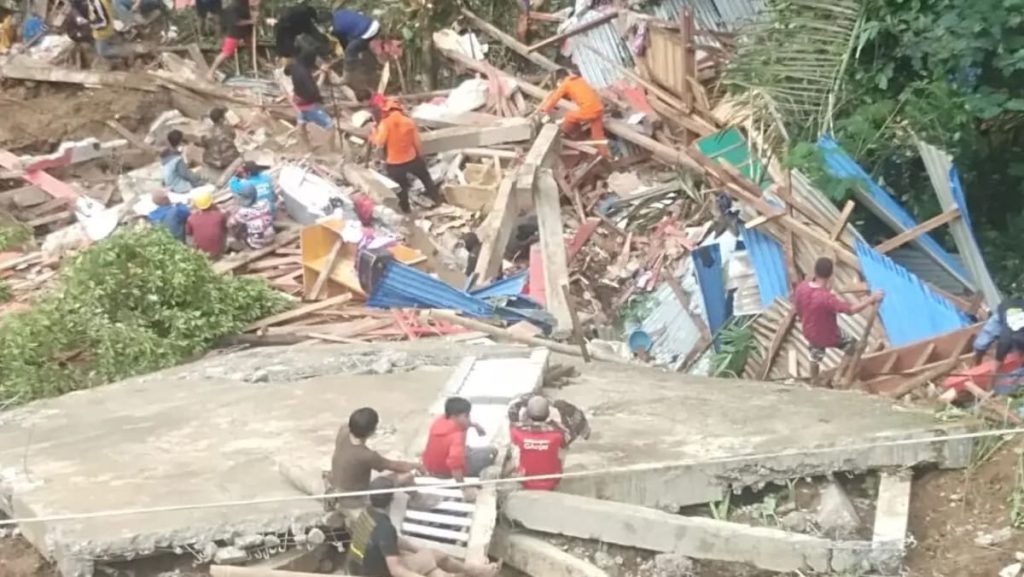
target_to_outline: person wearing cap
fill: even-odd
[[[562,132],[568,135],[574,135],[584,123],[589,123],[590,127],[591,139],[595,141],[604,141],[606,137],[603,122],[604,109],[602,99],[595,89],[582,77],[564,68],[560,68],[554,73],[559,85],[547,98],[537,111],[546,115],[551,113],[563,97],[568,99],[576,105],[578,109],[567,112],[564,117],[561,126]],[[607,146],[602,142],[596,146],[602,155],[608,156]]]
[[[407,214],[411,212],[409,197],[409,175],[415,176],[423,185],[426,196],[436,204],[441,204],[441,196],[422,155],[422,147],[418,128],[412,119],[407,116],[400,103],[394,99],[387,99],[382,105],[382,118],[371,134],[371,140],[375,145],[384,149],[387,175],[400,186],[398,196],[401,211]]]
[[[510,439],[518,454],[517,476],[528,477],[550,475],[560,475],[562,471],[561,450],[567,446],[567,432],[551,418],[551,409],[549,400],[536,394],[526,404],[524,420],[513,425],[510,430]],[[525,489],[551,491],[558,486],[560,479],[556,478],[525,480],[522,484]]]
[[[259,199],[256,187],[250,182],[243,182],[238,188],[236,194],[239,204],[238,208],[229,217],[227,227],[232,231],[234,236],[250,249],[262,249],[274,242],[275,232],[273,225],[273,217],[267,201]]]
[[[421,547],[400,536],[390,517],[389,511],[397,488],[395,479],[387,476],[378,476],[369,483],[369,490],[379,492],[369,495],[370,506],[365,509],[355,521],[351,530],[351,541],[348,553],[346,573],[357,576],[380,577],[495,577],[501,569],[501,565],[497,563],[482,565],[464,562],[435,549]]]
[[[273,182],[269,174],[265,172],[263,167],[251,161],[246,161],[239,169],[235,176],[231,177],[229,181],[229,189],[238,198],[246,184],[252,185],[256,192],[256,200],[268,204],[272,218],[276,216],[276,209],[277,199]]]
[[[159,191],[153,193],[151,198],[156,208],[148,214],[148,219],[152,225],[164,228],[179,241],[186,242],[186,222],[190,215],[190,210],[186,205],[178,203],[172,203],[166,192]]]
[[[185,231],[191,246],[200,251],[205,253],[212,259],[218,259],[224,251],[226,239],[226,228],[227,216],[213,204],[213,190],[199,190],[195,195],[192,201],[196,209],[189,216],[186,222]]]
[[[369,48],[370,44],[380,33],[380,22],[360,12],[345,9],[335,10],[332,16],[332,33],[344,49],[346,63],[355,62]]]
[[[234,128],[226,121],[227,109],[223,107],[215,107],[209,112],[210,126],[206,134],[202,136],[200,143],[203,148],[203,164],[219,171],[223,171],[239,158],[240,153],[235,143],[236,134]]]

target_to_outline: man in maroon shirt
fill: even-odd
[[[804,335],[810,345],[811,359],[811,378],[814,383],[818,376],[819,368],[827,349],[834,348],[844,351],[844,358],[835,374],[840,374],[848,359],[854,350],[856,342],[853,338],[843,333],[838,326],[838,313],[853,315],[882,300],[884,294],[880,291],[876,291],[866,298],[852,304],[833,293],[831,287],[834,265],[831,259],[823,257],[816,260],[813,278],[798,285],[794,293],[793,302],[797,314],[801,321]]]
[[[562,474],[561,449],[567,446],[567,433],[557,421],[551,419],[550,402],[542,396],[534,396],[527,402],[525,419],[521,422],[513,424],[510,431],[511,442],[518,450],[518,460],[517,475],[525,477],[548,475],[557,475]],[[523,488],[530,490],[553,490],[558,486],[560,478],[523,480]]]
[[[225,246],[226,232],[226,216],[213,203],[213,195],[211,191],[201,191],[195,195],[192,201],[197,210],[191,213],[186,222],[185,231],[191,245],[198,250],[204,252],[212,259],[220,258]]]

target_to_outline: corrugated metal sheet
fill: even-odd
[[[905,245],[886,253],[891,259],[924,281],[941,290],[954,294],[960,293],[965,287],[944,268],[940,266],[925,252],[917,246]],[[962,262],[958,255],[954,255],[958,262]]]
[[[607,88],[625,78],[621,68],[632,69],[634,65],[633,57],[614,20],[613,21],[568,39],[567,43],[582,76],[593,86],[598,89]],[[578,20],[578,24],[583,24],[600,17],[602,12],[595,10],[583,14]]]
[[[387,266],[374,287],[373,293],[368,297],[367,304],[372,307],[383,308],[428,308],[453,309],[474,317],[486,317],[495,314],[495,307],[486,301],[454,288],[428,274],[406,265],[392,261]]]
[[[510,297],[522,294],[528,280],[528,269],[521,272],[501,280],[496,281],[484,287],[477,288],[469,291],[469,294],[477,298],[486,299],[500,297]]]
[[[807,378],[810,374],[810,348],[797,319],[781,345],[768,376],[768,380],[781,380],[791,378]],[[751,325],[758,346],[749,356],[742,376],[747,379],[759,380],[764,358],[780,326],[792,307],[789,301],[780,299],[776,301],[761,314]],[[821,367],[822,371],[838,366],[843,354],[838,349],[828,349]],[[851,318],[841,314],[840,321],[843,330],[849,332],[849,327],[843,326],[842,320]],[[794,360],[795,372],[790,371],[790,358]]]
[[[700,287],[709,327],[712,334],[716,334],[726,322],[730,316],[728,308],[727,296],[724,282],[721,251],[718,244],[711,244],[697,248],[692,254],[695,274]]]
[[[656,303],[655,307],[641,322],[641,328],[652,337],[653,343],[651,354],[656,364],[664,366],[675,365],[682,362],[697,344],[700,339],[700,331],[667,283],[662,283],[652,293],[652,297]],[[679,280],[683,290],[691,295],[691,309],[694,314],[700,315],[702,311],[696,284],[688,271],[680,276]]]
[[[912,215],[895,199],[872,179],[834,140],[824,135],[817,144],[824,154],[826,167],[834,177],[844,179],[854,179],[864,184],[855,188],[857,200],[896,232],[901,232],[911,229],[918,224]],[[973,285],[966,270],[936,241],[928,233],[917,237],[913,242],[934,258],[938,263],[966,286]]]
[[[885,294],[879,313],[892,346],[899,346],[926,339],[961,328],[970,324],[966,316],[947,300],[937,295],[918,278],[886,256],[879,253],[864,242],[857,241],[856,249],[867,284],[873,290],[884,290]]]
[[[743,241],[750,257],[756,273],[762,306],[769,307],[777,298],[788,298],[790,291],[788,284],[785,260],[781,245],[773,238],[754,229],[744,229],[742,233]]]

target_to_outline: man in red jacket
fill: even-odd
[[[464,482],[466,477],[478,477],[482,470],[493,463],[497,452],[494,447],[466,447],[466,431],[471,427],[481,436],[486,434],[485,429],[470,420],[471,403],[462,397],[450,397],[445,404],[445,414],[435,419],[431,426],[426,447],[422,455],[423,469],[431,476],[443,478],[451,478],[460,483]],[[475,499],[475,488],[463,487],[463,493],[466,500],[471,501]]]
[[[517,475],[525,477],[562,474],[561,449],[567,446],[568,431],[562,428],[561,424],[551,418],[550,402],[542,396],[537,395],[530,398],[526,405],[525,419],[513,425],[510,431],[511,442],[518,450],[518,462]],[[556,477],[549,479],[537,479],[523,481],[523,489],[552,491],[558,486],[560,479]]]

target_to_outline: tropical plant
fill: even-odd
[[[711,375],[718,377],[738,378],[742,373],[750,354],[758,345],[751,325],[755,317],[733,317],[719,332],[716,338],[718,346],[711,360]]]

